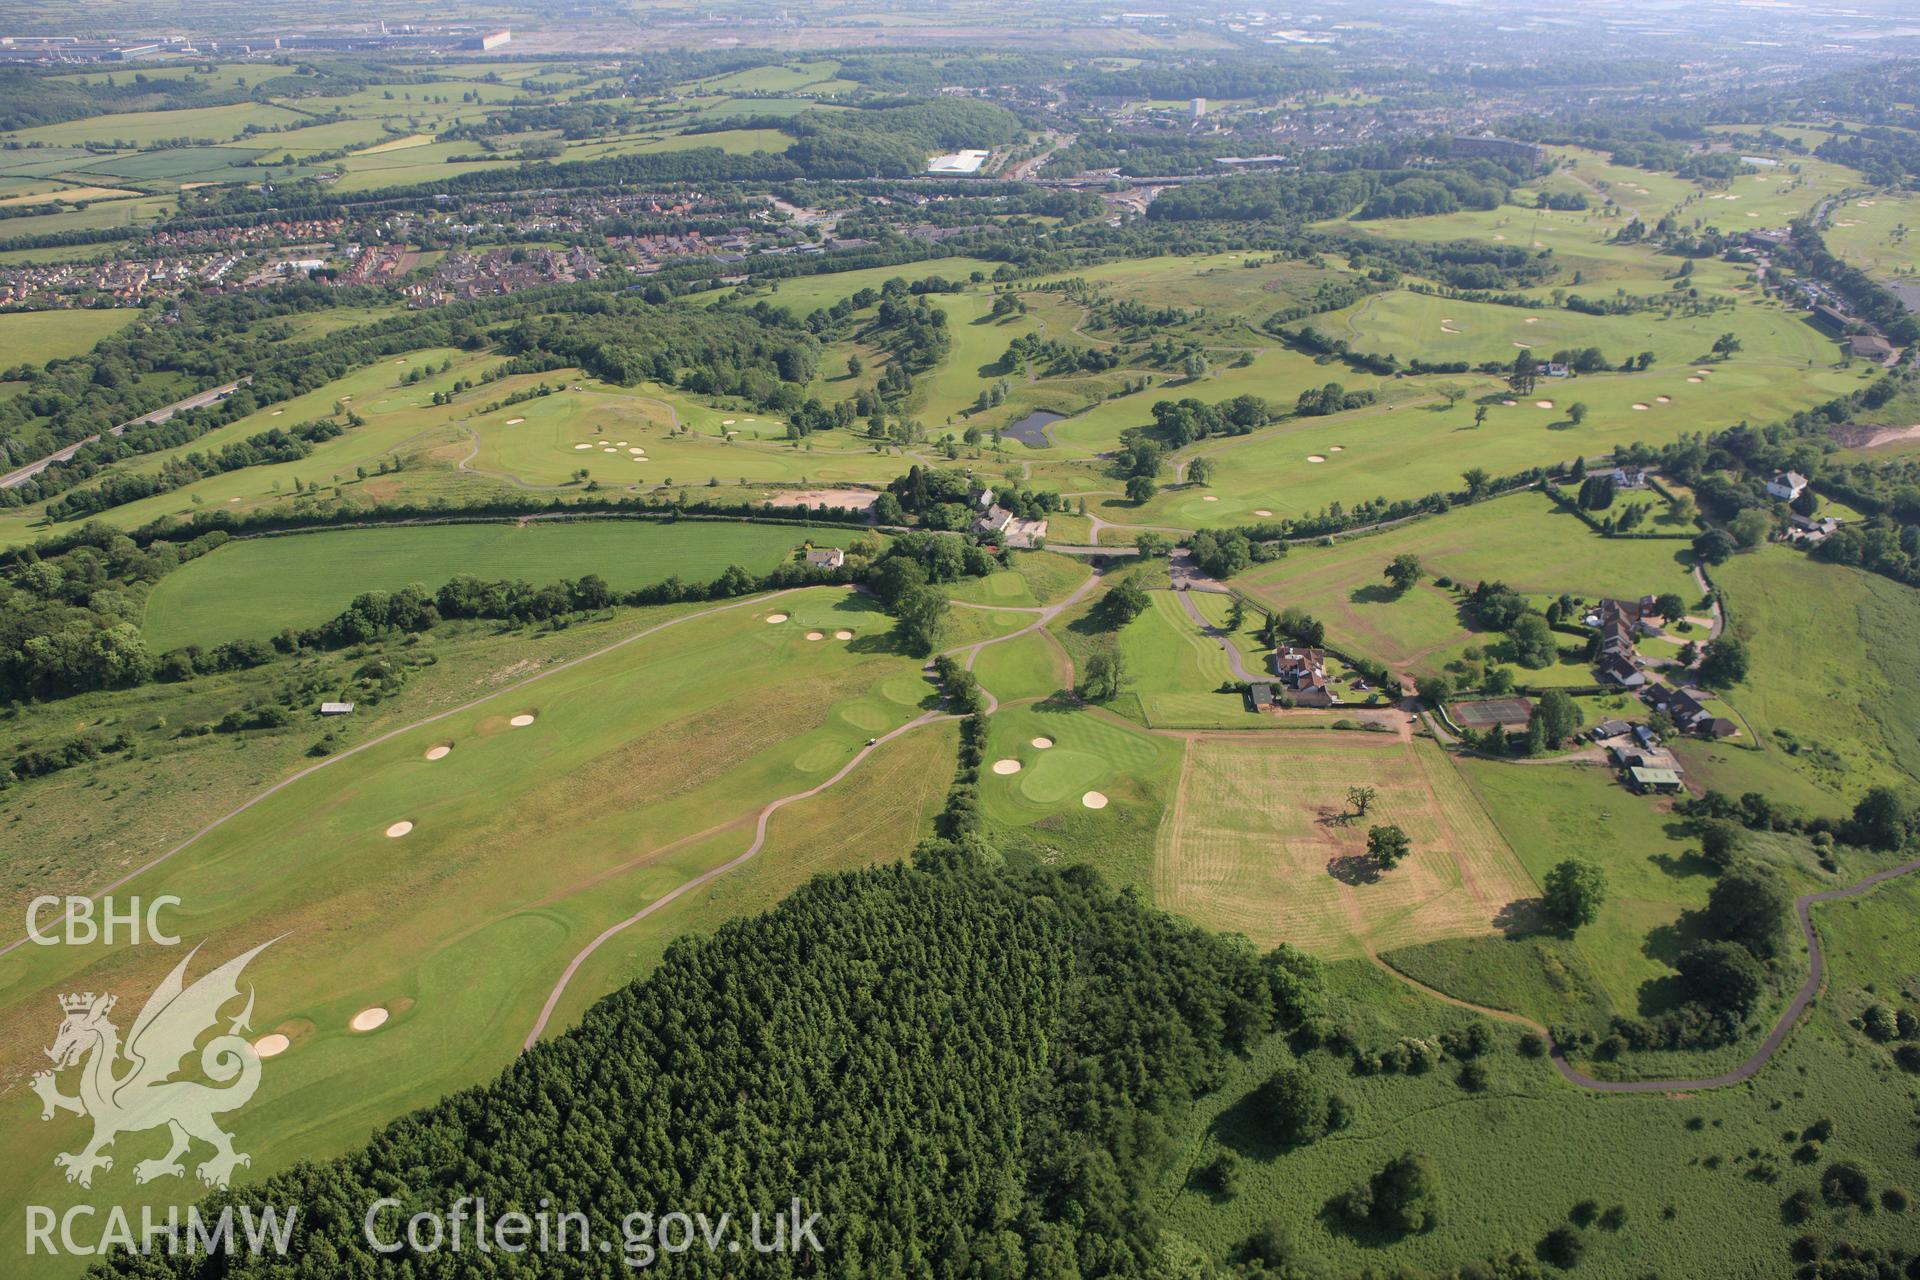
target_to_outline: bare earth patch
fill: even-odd
[[[863,489],[788,489],[775,492],[766,501],[766,505],[781,506],[807,505],[811,507],[855,511],[867,511],[877,500],[877,492]]]

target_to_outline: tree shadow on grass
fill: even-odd
[[[1535,897],[1514,900],[1503,905],[1492,920],[1496,928],[1500,929],[1507,939],[1515,941],[1538,935],[1565,936],[1564,929],[1548,910],[1544,898]]]
[[[1379,604],[1390,603],[1400,600],[1404,593],[1386,583],[1374,583],[1354,589],[1349,596],[1350,602],[1357,604]]]
[[[1376,883],[1381,879],[1381,868],[1375,859],[1365,854],[1338,855],[1327,863],[1328,875],[1342,883],[1354,886]]]
[[[1360,1247],[1375,1249],[1385,1248],[1403,1242],[1410,1233],[1383,1228],[1370,1217],[1361,1216],[1349,1210],[1343,1193],[1329,1198],[1323,1204],[1317,1215],[1331,1233],[1344,1236]]]
[[[1255,1112],[1251,1090],[1219,1113],[1211,1126],[1213,1136],[1222,1146],[1247,1159],[1268,1161],[1293,1148],[1272,1140],[1265,1132]]]
[[[1649,861],[1667,875],[1674,878],[1683,878],[1712,875],[1712,868],[1697,851],[1689,851],[1679,856],[1664,852],[1650,855]]]
[[[1670,966],[1676,966],[1680,956],[1699,943],[1711,939],[1711,933],[1702,912],[1688,911],[1672,924],[1659,926],[1650,930],[1642,947],[1642,953],[1649,958]],[[1654,1017],[1672,1010],[1687,1002],[1688,997],[1677,974],[1643,981],[1638,991],[1637,1008],[1641,1017]]]

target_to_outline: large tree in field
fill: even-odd
[[[1252,1101],[1256,1113],[1272,1140],[1287,1147],[1315,1142],[1327,1132],[1330,1098],[1311,1072],[1294,1063],[1277,1069],[1255,1090]]]
[[[1570,930],[1594,922],[1605,899],[1606,878],[1603,870],[1595,864],[1570,857],[1552,868],[1545,879],[1544,894],[1547,909]]]
[[[1419,557],[1411,553],[1402,553],[1389,562],[1384,571],[1384,575],[1396,591],[1403,593],[1409,590],[1421,580],[1425,573],[1424,567]]]
[[[1393,870],[1410,853],[1410,839],[1402,828],[1396,825],[1376,825],[1369,829],[1367,839],[1368,855],[1383,870]]]
[[[1791,892],[1777,871],[1758,862],[1742,861],[1725,873],[1710,892],[1705,915],[1716,937],[1741,944],[1761,958],[1772,956],[1780,944],[1792,905]]]
[[[937,648],[950,608],[948,597],[938,589],[929,585],[917,585],[906,588],[895,601],[892,607],[896,620],[896,628],[905,649],[918,656],[925,656]]]
[[[1109,701],[1121,691],[1127,679],[1124,655],[1110,636],[1095,646],[1088,659],[1082,682],[1084,696],[1094,701]]]
[[[1750,663],[1749,654],[1745,643],[1737,638],[1724,635],[1708,645],[1698,668],[1700,681],[1709,687],[1723,688],[1746,680]]]

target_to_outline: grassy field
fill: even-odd
[[[1234,581],[1276,611],[1297,606],[1326,623],[1330,642],[1385,663],[1396,671],[1437,671],[1476,640],[1453,593],[1426,580],[1404,594],[1395,592],[1382,576],[1385,565],[1401,553],[1418,555],[1429,574],[1468,584],[1495,578],[1524,593],[1592,599],[1678,592],[1691,599],[1699,593],[1684,570],[1690,553],[1686,541],[1602,539],[1539,492],[1520,492],[1328,546],[1298,546],[1280,560],[1254,567]]]
[[[532,685],[368,748],[246,810],[127,891],[179,894],[181,933],[227,956],[268,937],[281,938],[248,970],[260,993],[253,1028],[290,1035],[294,1046],[270,1066],[240,1134],[255,1176],[359,1142],[370,1127],[441,1094],[488,1077],[511,1059],[566,960],[601,929],[748,846],[751,816],[767,801],[826,780],[870,738],[907,722],[929,696],[917,661],[894,655],[884,637],[888,620],[844,590],[814,589],[693,619]],[[13,1073],[39,1054],[50,990],[147,990],[177,958],[161,948],[28,948],[1,960],[6,995],[0,1002],[0,1053]],[[22,1204],[72,1202],[50,1157],[68,1137],[21,1107],[3,1122],[13,1159],[0,1177],[0,1218],[17,1231]],[[879,817],[891,832],[913,827],[944,791],[951,771],[922,758],[862,806],[898,806],[914,818]],[[783,834],[781,847],[809,858],[874,857],[866,847],[820,850],[803,834]],[[372,1036],[349,1032],[348,1018],[373,1004],[390,1009],[393,1020]],[[161,1184],[136,1191],[119,1173],[130,1205],[194,1191]],[[806,629],[852,629],[854,641],[807,642]],[[402,839],[384,833],[401,819],[415,824]],[[539,664],[526,661],[506,679],[533,674]],[[436,744],[453,748],[443,760],[424,758]]]
[[[1806,367],[1834,362],[1836,349],[1832,339],[1795,313],[1769,305],[1746,305],[1702,315],[1644,313],[1604,317],[1548,308],[1537,310],[1465,301],[1397,290],[1373,296],[1349,309],[1311,318],[1310,323],[1322,332],[1348,339],[1358,350],[1438,361],[1511,361],[1520,349],[1532,349],[1541,360],[1562,349],[1598,346],[1617,363],[1646,350],[1655,352],[1655,369],[1698,365],[1713,358],[1712,345],[1720,335],[1733,331],[1743,342],[1733,364],[1757,363]],[[1577,384],[1557,385],[1542,380],[1542,396],[1572,395]],[[1671,375],[1676,396],[1687,393],[1679,375]]]
[[[1729,695],[1759,736],[1758,746],[1686,744],[1680,752],[1691,774],[1702,783],[1736,795],[1755,789],[1818,813],[1838,813],[1875,782],[1909,788],[1920,774],[1920,711],[1910,676],[1920,658],[1914,649],[1920,633],[1920,605],[1911,589],[1855,569],[1818,563],[1783,547],[1771,546],[1737,557],[1713,572],[1727,596],[1733,631],[1747,641],[1753,661],[1750,676]]]
[[[1535,884],[1436,744],[1362,732],[1302,732],[1252,739],[1195,735],[1187,746],[1184,770],[1156,851],[1153,892],[1156,903],[1211,928],[1245,933],[1262,947],[1289,940],[1321,956],[1344,957],[1439,937],[1488,933],[1510,903],[1536,895]],[[1376,822],[1400,825],[1412,839],[1412,854],[1398,868],[1369,883],[1363,869],[1367,828]],[[1367,817],[1343,822],[1348,786],[1375,786],[1380,794]]]
[[[0,350],[6,351],[5,364],[21,363],[38,365],[54,359],[76,355],[91,350],[100,340],[125,328],[143,313],[133,309],[74,309],[0,314]]]
[[[458,574],[527,580],[540,585],[596,573],[616,590],[628,590],[678,576],[689,582],[709,582],[732,564],[765,573],[803,541],[843,546],[851,531],[721,523],[663,524],[609,521],[538,525],[471,524],[329,531],[231,542],[162,579],[148,599],[143,634],[155,652],[195,643],[205,647],[232,638],[264,638],[284,627],[303,628],[327,620],[361,592],[424,584],[430,591]]]
[[[1353,1109],[1350,1126],[1310,1146],[1279,1150],[1262,1137],[1245,1099],[1288,1056],[1284,1045],[1272,1045],[1240,1063],[1185,1130],[1186,1171],[1198,1171],[1224,1147],[1241,1155],[1241,1188],[1231,1197],[1211,1193],[1192,1179],[1167,1187],[1175,1234],[1220,1257],[1271,1220],[1289,1223],[1299,1251],[1334,1274],[1432,1273],[1515,1252],[1532,1264],[1534,1245],[1582,1200],[1621,1210],[1623,1229],[1593,1226],[1579,1232],[1586,1249],[1576,1274],[1614,1277],[1780,1275],[1790,1273],[1790,1243],[1808,1231],[1886,1248],[1910,1248],[1911,1215],[1841,1209],[1818,1202],[1818,1181],[1827,1161],[1851,1160],[1870,1170],[1876,1188],[1920,1181],[1910,1128],[1884,1119],[1911,1110],[1911,1080],[1845,1019],[1909,978],[1920,957],[1903,919],[1920,905],[1920,895],[1904,884],[1855,903],[1820,908],[1820,924],[1837,944],[1829,994],[1752,1086],[1694,1094],[1611,1097],[1579,1092],[1562,1083],[1545,1062],[1514,1053],[1514,1028],[1495,1026],[1484,1091],[1464,1090],[1453,1063],[1420,1075],[1354,1075],[1345,1056],[1319,1052],[1305,1058],[1316,1079]],[[1347,1235],[1323,1209],[1327,1201],[1408,1150],[1431,1159],[1445,1188],[1445,1207],[1435,1229],[1396,1238]],[[1365,1046],[1379,1049],[1405,1037],[1430,1038],[1475,1021],[1473,1015],[1434,1002],[1358,961],[1331,966],[1335,1020]],[[1823,1117],[1833,1120],[1833,1135],[1809,1166],[1790,1161],[1804,1128]],[[1780,1212],[1783,1199],[1804,1188],[1817,1197],[1813,1220],[1795,1225]]]
[[[1920,219],[1920,199],[1895,192],[1878,192],[1853,199],[1835,208],[1824,235],[1830,251],[1880,278],[1904,278],[1920,274],[1920,242],[1915,241],[1911,232]]]

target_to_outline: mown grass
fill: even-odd
[[[1672,590],[1692,599],[1699,592],[1685,573],[1686,541],[1601,538],[1541,493],[1521,491],[1332,545],[1293,547],[1285,558],[1252,568],[1234,581],[1273,610],[1300,607],[1326,624],[1330,642],[1387,663],[1393,670],[1437,671],[1471,644],[1497,641],[1499,637],[1475,634],[1453,594],[1428,580],[1403,593],[1396,593],[1382,577],[1385,566],[1399,554],[1418,555],[1429,574],[1466,585],[1497,579],[1522,592],[1543,595],[1571,594],[1577,598],[1632,597]]]
[[[470,574],[487,580],[518,579],[542,585],[596,573],[616,590],[629,590],[677,576],[690,583],[707,583],[733,564],[763,574],[808,539],[819,545],[844,545],[851,531],[712,522],[669,524],[626,521],[531,524],[461,524],[322,531],[230,542],[160,580],[149,597],[142,633],[156,652],[191,644],[209,646],[233,638],[265,638],[285,627],[302,628],[326,621],[362,591],[398,589],[414,582],[433,590],[458,574]]]
[[[0,314],[0,348],[8,352],[8,363],[43,364],[50,360],[88,352],[101,340],[125,328],[140,316],[139,310],[105,309],[73,309],[50,311]]]
[[[249,1110],[244,1137],[254,1176],[358,1142],[369,1128],[446,1092],[489,1076],[510,1060],[567,959],[605,926],[745,848],[745,839],[718,840],[772,799],[826,780],[868,740],[908,721],[929,699],[918,661],[892,652],[881,615],[848,591],[815,588],[770,601],[746,600],[370,748],[257,803],[127,889],[135,895],[178,894],[181,932],[229,955],[251,942],[280,937],[248,973],[259,984],[254,1029],[285,1028],[295,1047],[274,1062]],[[27,948],[5,958],[0,1054],[14,1071],[37,1055],[52,990],[148,990],[176,958],[161,948]],[[23,1109],[4,1122],[7,1144],[19,1157],[0,1178],[0,1203],[13,1224],[24,1203],[68,1204],[71,1193],[50,1158],[69,1136]],[[377,1036],[347,1031],[352,1012],[379,1002],[396,1014]],[[911,790],[917,815],[948,782],[945,767]],[[160,852],[143,830],[112,863]],[[494,684],[540,670],[539,659],[525,652]],[[805,629],[853,629],[856,640],[808,642]],[[153,1186],[137,1198],[145,1202],[193,1190]],[[417,824],[403,840],[382,834],[399,818]],[[443,761],[422,758],[435,743],[454,747]],[[509,727],[510,715],[535,714],[527,728]]]

